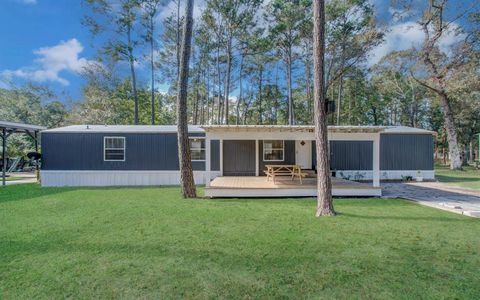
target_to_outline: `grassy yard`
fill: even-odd
[[[480,220],[417,205],[409,201],[378,199],[336,199],[335,204],[340,216],[318,219],[314,217],[315,203],[313,199],[241,200],[181,200],[177,188],[81,188],[40,188],[33,184],[0,188],[0,294],[2,299],[25,298],[254,298],[399,298],[405,299],[477,298],[480,293]]]
[[[435,175],[438,180],[453,186],[475,189],[480,189],[480,171],[470,166],[464,167],[464,170],[460,171],[451,171],[448,166],[441,165],[437,164],[435,167]]]

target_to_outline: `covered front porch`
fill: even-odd
[[[206,197],[308,197],[317,195],[315,171],[316,165],[314,126],[252,125],[211,125],[202,127],[205,131],[205,167]],[[371,182],[358,182],[332,176],[333,196],[381,196],[380,179],[380,133],[384,131],[384,127],[360,126],[330,126],[327,137],[336,149],[341,148],[337,153],[344,153],[346,160],[357,162],[359,166],[371,171]],[[303,182],[284,177],[274,181],[268,181],[264,173],[267,165],[293,165],[309,172],[308,178],[304,178]],[[355,156],[350,155],[350,143],[355,143]],[[335,162],[343,160],[343,154],[335,156]]]

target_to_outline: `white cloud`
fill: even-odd
[[[32,52],[39,57],[35,60],[32,66],[22,68],[15,70],[5,70],[1,73],[2,77],[11,79],[15,77],[20,78],[27,79],[38,82],[56,82],[65,85],[69,85],[68,81],[60,76],[61,72],[65,71],[80,74],[85,67],[94,62],[81,57],[80,59],[79,54],[83,51],[83,47],[79,41],[75,38],[67,41],[62,41],[57,45],[50,47],[44,47]]]
[[[24,4],[30,5],[31,4],[37,4],[37,0],[17,0],[17,2]]]
[[[398,51],[410,49],[413,47],[419,47],[425,38],[424,32],[418,23],[410,21],[407,22],[391,25],[384,38],[384,42],[373,50],[369,58],[368,63],[369,65],[373,65],[379,62],[384,56],[393,51]],[[464,38],[464,34],[458,34],[454,31],[459,28],[454,23],[447,32],[445,32],[439,43],[440,50],[448,55],[451,53],[451,47]]]

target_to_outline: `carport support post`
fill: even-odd
[[[35,152],[38,153],[38,132],[36,131],[34,131],[34,138],[35,148]],[[39,169],[39,161],[37,157],[36,162],[36,174],[37,182],[38,182],[40,178]]]
[[[3,129],[2,132],[2,164],[2,185],[5,186],[6,184],[6,144],[7,135],[6,134],[6,129]]]
[[[375,133],[374,139],[373,142],[373,187],[380,187],[380,133]]]

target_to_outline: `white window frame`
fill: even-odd
[[[282,150],[282,159],[273,160],[269,160],[265,159],[265,141],[280,141],[276,139],[270,139],[268,140],[263,140],[262,144],[263,160],[265,162],[281,162],[285,161],[285,142],[284,140],[280,140],[282,141],[282,148],[273,148],[270,150]]]
[[[126,158],[126,141],[125,137],[119,136],[104,136],[104,145],[103,149],[104,155],[104,161],[117,162],[125,162]],[[115,159],[107,159],[106,156],[106,150],[123,150],[124,155],[123,156],[123,160]],[[106,140],[108,139],[123,139],[123,148],[107,148],[106,145]]]
[[[205,162],[206,160],[206,141],[205,137],[199,136],[189,136],[189,143],[190,153],[192,150],[190,146],[190,140],[196,139],[200,139],[204,140],[205,147],[204,148],[200,148],[200,150],[203,150],[205,154],[205,158],[203,160],[195,159],[190,160],[193,162]]]

